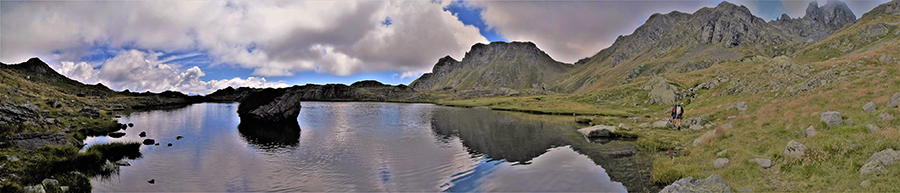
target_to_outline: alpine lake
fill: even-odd
[[[139,191],[162,192],[228,191],[249,192],[263,191],[290,192],[306,191],[317,192],[388,192],[405,191],[428,192],[446,191],[453,192],[627,192],[658,191],[661,187],[650,180],[650,155],[639,151],[628,141],[591,141],[576,131],[580,126],[559,116],[440,106],[431,104],[363,102],[303,102],[297,125],[280,128],[242,124],[236,112],[239,103],[200,103],[177,109],[129,113],[118,119],[122,123],[134,123],[133,127],[127,128],[123,137],[94,136],[86,139],[87,146],[117,141],[140,142],[147,138],[154,139],[160,145],[143,145],[140,150],[142,157],[129,161],[129,166],[121,166],[115,175],[91,178],[95,192],[128,192]],[[146,137],[139,137],[140,132],[146,132]]]

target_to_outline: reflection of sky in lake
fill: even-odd
[[[95,191],[107,192],[140,191],[165,192],[208,191],[364,191],[368,192],[397,191],[587,191],[621,192],[625,190],[620,183],[611,182],[604,169],[596,165],[587,156],[581,155],[567,146],[541,151],[529,164],[517,165],[502,161],[487,161],[484,154],[470,153],[471,149],[464,146],[460,138],[442,136],[433,132],[434,113],[453,109],[454,113],[460,109],[426,104],[304,102],[299,120],[301,130],[299,144],[279,145],[257,144],[236,130],[240,121],[236,113],[237,104],[198,104],[175,110],[134,113],[119,120],[124,123],[134,122],[135,126],[126,130],[126,136],[118,139],[103,137],[91,137],[85,141],[90,144],[103,143],[110,141],[141,141],[137,134],[145,130],[149,138],[155,138],[161,146],[142,146],[143,158],[130,161],[132,166],[122,167],[120,174],[108,179],[93,179]],[[496,114],[492,119],[508,121],[513,118]],[[178,135],[186,137],[180,140],[174,140]],[[155,178],[156,184],[146,183]],[[486,138],[485,144],[494,138]]]

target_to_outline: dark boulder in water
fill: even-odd
[[[242,123],[282,124],[296,124],[296,120],[300,113],[301,107],[302,94],[290,90],[270,89],[266,89],[252,94],[246,97],[241,101],[237,111]]]
[[[111,132],[113,133],[109,133],[108,136],[114,138],[120,138],[124,136],[125,135],[126,135],[125,133],[121,132]]]
[[[147,136],[146,132],[142,131],[139,135],[139,137],[143,137],[142,138]]]
[[[144,145],[153,145],[155,142],[155,140],[153,139],[145,139],[143,142]]]
[[[242,123],[238,125],[238,129],[241,136],[246,139],[249,143],[264,146],[272,146],[270,145],[281,146],[286,145],[291,146],[299,144],[301,129],[298,124],[258,124],[260,123],[252,124]]]

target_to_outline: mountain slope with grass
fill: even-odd
[[[728,41],[711,44],[698,44],[703,52],[693,55],[682,45],[656,56],[653,51],[664,50],[659,42],[617,59],[614,51],[638,44],[615,44],[562,77],[572,77],[556,85],[573,93],[551,93],[542,95],[438,100],[438,104],[473,107],[482,106],[495,109],[568,115],[571,120],[594,125],[625,125],[618,131],[638,136],[634,143],[645,151],[656,152],[651,174],[654,182],[668,184],[687,177],[705,179],[714,174],[722,177],[733,190],[822,192],[893,192],[900,191],[900,161],[887,162],[895,150],[900,150],[900,109],[890,101],[900,101],[900,14],[900,1],[894,0],[872,9],[854,22],[842,24],[825,22],[808,26],[837,27],[831,35],[823,37],[813,34],[802,35],[787,33],[759,37],[781,37],[782,44],[760,45],[761,42],[742,41],[738,47],[727,48]],[[705,8],[691,15],[676,12],[652,16],[636,33],[651,26],[666,27],[655,23],[659,21],[688,19],[702,14],[720,11],[721,5],[716,8]],[[685,125],[678,129],[671,125],[668,113],[672,103],[658,103],[657,97],[667,97],[673,103],[685,103]],[[819,11],[809,9],[807,13],[842,12],[839,2],[830,2]],[[715,60],[714,64],[695,69],[683,70],[692,61]],[[773,30],[782,30],[786,24],[770,21]],[[807,16],[795,20],[808,22],[812,18],[822,21],[819,17]],[[721,59],[727,52],[738,53],[737,57]],[[692,58],[679,67],[680,58],[685,56]],[[591,84],[565,84],[591,80]],[[630,71],[643,64],[642,70]],[[678,27],[670,27],[665,34]]]
[[[460,62],[448,56],[440,59],[433,69],[431,73],[427,73],[411,83],[410,87],[418,91],[439,91],[443,90],[466,91],[503,88],[508,89],[528,89],[542,91],[549,89],[550,80],[573,69],[574,65],[556,61],[531,42],[493,42],[489,44],[478,43],[472,46],[470,50]]]

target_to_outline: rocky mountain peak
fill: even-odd
[[[488,44],[477,43],[471,47],[470,51],[466,53],[462,63],[472,64],[476,65],[489,63],[494,60],[511,61],[519,57],[526,59],[536,60],[541,59],[550,59],[550,56],[540,49],[532,42],[492,42]]]
[[[840,28],[847,24],[852,23],[856,21],[856,17],[847,5],[847,4],[841,1],[830,0],[823,6],[819,7],[816,1],[811,2],[806,10],[806,14],[803,19],[806,19],[822,23],[831,27]]]

